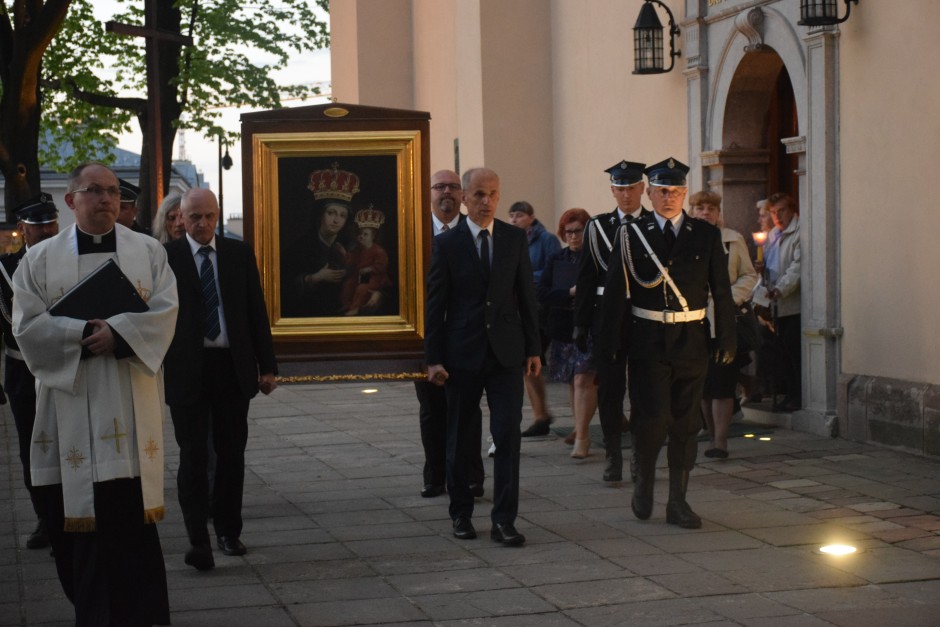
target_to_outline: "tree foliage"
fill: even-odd
[[[162,43],[160,54],[165,187],[168,183],[172,145],[177,129],[189,129],[207,136],[227,135],[218,123],[224,107],[277,108],[283,97],[305,97],[319,92],[304,76],[293,77],[293,85],[277,84],[272,72],[283,69],[295,54],[329,45],[328,25],[317,10],[328,11],[329,0],[153,0],[157,5],[157,26],[162,30],[193,37],[192,47]],[[70,10],[42,60],[42,129],[49,142],[43,142],[41,162],[60,171],[90,158],[101,158],[112,150],[119,134],[128,130],[136,116],[145,135],[140,181],[150,180],[145,173],[148,143],[146,127],[146,60],[144,39],[109,32],[92,11],[92,0],[71,0]],[[118,8],[112,21],[144,26],[144,0],[113,0]],[[70,143],[74,151],[66,155],[56,148]],[[14,0],[28,4],[43,4],[37,0]]]

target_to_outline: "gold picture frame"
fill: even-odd
[[[354,359],[420,353],[423,335],[424,275],[427,262],[428,220],[424,219],[422,131],[418,129],[320,132],[254,132],[250,139],[253,187],[252,231],[275,342],[280,345],[306,345],[305,355],[329,354]],[[335,214],[342,213],[342,204],[348,208],[339,233],[326,232],[339,221]],[[384,273],[375,271],[382,265],[374,260],[382,253],[388,258]],[[320,270],[328,270],[331,278],[316,281]],[[366,231],[372,231],[373,241],[365,248]],[[341,282],[333,279],[344,272]],[[366,302],[355,310],[351,305]],[[333,263],[336,256],[346,260]]]

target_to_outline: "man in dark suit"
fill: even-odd
[[[628,319],[632,412],[631,426],[636,447],[637,474],[631,506],[638,519],[648,519],[652,512],[656,460],[668,434],[669,494],[666,511],[667,522],[685,528],[700,528],[701,520],[685,501],[688,479],[697,455],[697,434],[701,427],[700,405],[710,352],[719,363],[730,364],[734,357],[736,338],[733,302],[720,230],[704,221],[690,218],[681,208],[686,195],[687,166],[671,158],[646,168],[650,188],[648,193],[656,213],[642,217],[623,228],[615,242],[607,278],[600,341],[616,346],[621,340],[622,320]],[[709,323],[705,316],[710,294],[714,301],[716,338],[713,348],[709,346]]]
[[[588,254],[583,255],[575,292],[575,325],[573,338],[581,351],[588,351],[588,335],[600,328],[600,316],[603,309],[605,279],[611,250],[620,226],[651,212],[640,206],[644,189],[643,172],[645,164],[623,160],[605,170],[610,176],[611,192],[617,203],[615,211],[594,217],[586,227],[584,243]],[[603,481],[622,481],[622,433],[624,426],[624,398],[626,391],[627,349],[625,340],[619,345],[607,345],[594,337],[593,352],[598,382],[598,413],[604,436],[606,464],[603,474]]]
[[[415,381],[415,388],[420,407],[419,412],[421,439],[425,454],[425,462],[423,470],[424,486],[420,495],[425,498],[432,498],[445,493],[446,474],[447,422],[447,402],[444,388],[427,380]],[[459,176],[451,170],[440,170],[431,176],[431,204],[432,232],[435,237],[457,226],[466,219],[459,210],[463,195]],[[479,444],[482,436],[482,414],[478,408],[476,446],[468,447],[470,490],[474,497],[483,497],[484,468]]]
[[[33,491],[30,473],[30,446],[35,419],[37,398],[35,386],[35,378],[26,365],[12,332],[12,304],[13,292],[12,277],[28,248],[58,233],[58,211],[49,194],[42,193],[17,207],[15,214],[18,219],[17,230],[22,234],[24,245],[18,252],[0,256],[0,271],[2,275],[0,282],[0,308],[5,360],[3,385],[6,391],[18,436],[20,458],[23,467],[25,483],[37,517],[37,526],[27,539],[26,546],[30,549],[37,549],[49,546],[49,539],[41,507]],[[7,402],[0,388],[0,404]]]
[[[226,555],[244,555],[247,550],[239,538],[242,530],[241,511],[249,402],[259,390],[268,395],[275,389],[276,364],[271,334],[255,258],[251,248],[241,242],[214,236],[220,211],[214,193],[205,189],[191,189],[184,194],[181,208],[187,236],[166,244],[169,264],[176,275],[180,304],[175,335],[165,360],[166,399],[170,409],[180,453],[178,495],[191,547],[184,560],[199,570],[207,570],[215,566],[206,522],[211,511],[219,549]],[[208,429],[210,419],[217,462],[211,507],[207,474]]]
[[[494,218],[500,196],[500,183],[495,171],[477,167],[463,174],[464,201],[469,219],[434,239],[431,266],[427,281],[426,324],[425,346],[429,381],[446,387],[448,413],[447,480],[454,534],[459,540],[477,537],[471,519],[475,500],[470,492],[467,449],[478,444],[479,403],[485,389],[490,413],[490,430],[495,447],[493,501],[491,539],[513,547],[526,541],[513,525],[518,512],[521,429],[524,374],[537,375],[540,369],[537,310],[525,232]]]

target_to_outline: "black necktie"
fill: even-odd
[[[672,220],[666,220],[663,232],[664,237],[667,246],[667,250],[671,251],[676,240],[676,235],[674,230]]]
[[[480,254],[485,277],[488,279],[490,275],[490,253],[489,238],[490,232],[486,229],[481,229],[480,234],[481,241],[480,248]]]
[[[219,335],[221,331],[218,309],[219,299],[212,262],[209,256],[213,249],[208,246],[202,246],[198,252],[204,257],[200,267],[200,277],[205,310],[205,337],[214,341]]]

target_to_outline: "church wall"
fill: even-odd
[[[666,74],[645,76],[633,75],[633,27],[642,4],[641,0],[593,0],[589,3],[554,0],[552,4],[552,31],[553,97],[555,106],[554,139],[556,202],[557,218],[566,208],[583,207],[593,214],[611,211],[615,206],[605,169],[622,159],[653,163],[670,155],[688,163],[688,128],[686,110],[686,79],[683,75],[684,59],[679,58],[673,71]],[[678,22],[684,17],[682,3],[669,0],[669,5]],[[681,51],[684,46],[681,36],[677,45]],[[649,200],[644,196],[644,205],[650,207]]]
[[[841,26],[841,188],[843,347],[843,371],[934,384],[940,383],[940,333],[937,322],[940,300],[937,277],[940,257],[937,235],[940,231],[940,212],[936,208],[935,170],[940,160],[940,120],[936,103],[940,94],[940,81],[935,68],[938,46],[932,27],[940,20],[940,4],[926,0],[898,3],[863,2],[853,10],[850,19]]]

